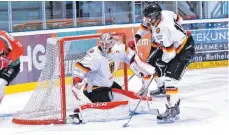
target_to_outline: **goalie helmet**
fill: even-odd
[[[156,3],[154,3],[146,5],[144,9],[143,8],[143,13],[144,17],[150,18],[152,20],[156,20],[154,22],[159,19],[161,18],[161,12],[162,10],[160,6]]]
[[[115,42],[114,43],[114,39],[113,36],[109,33],[103,33],[100,37],[99,45],[102,50],[102,52],[106,54],[110,52],[109,51],[113,46]]]

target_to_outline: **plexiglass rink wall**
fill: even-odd
[[[66,28],[81,27],[100,26],[105,25],[120,24],[139,23],[142,21],[142,11],[144,7],[147,2],[143,1],[11,1],[0,1],[0,29],[10,32],[18,32],[39,30],[54,29]],[[157,3],[159,3],[163,10],[168,10],[173,11],[181,15],[184,20],[216,19],[223,18],[228,18],[228,1],[161,1]]]

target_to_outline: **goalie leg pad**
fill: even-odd
[[[78,113],[70,115],[69,116],[68,121],[74,123],[74,124],[78,124],[83,123],[83,122],[80,117],[80,114]]]
[[[113,101],[113,96],[112,89],[108,87],[101,87],[97,88],[93,90],[91,91],[93,92],[89,92],[85,90],[84,89],[84,94],[92,103],[101,102],[109,102]]]
[[[150,74],[149,76],[143,77],[142,78],[142,85],[141,89],[137,92],[137,95],[142,96],[147,96],[148,94],[148,88],[150,84],[151,83],[153,78],[152,77]]]
[[[81,109],[80,113],[76,113],[78,119],[79,120],[75,119],[69,122],[79,123],[96,122],[102,122],[116,120],[126,119],[130,116],[129,115],[128,101],[115,101],[113,102],[94,103],[93,103],[82,105],[80,111]],[[76,114],[72,114],[73,115],[69,115],[70,119]]]
[[[134,112],[134,111],[136,107],[136,106],[141,98],[142,98],[142,100],[137,109],[135,112],[136,113],[142,114],[145,113],[149,113],[149,108],[148,109],[147,99],[150,105],[151,106],[152,106],[152,98],[150,97],[145,97],[139,96],[135,93],[131,91],[126,91],[118,89],[112,89],[114,96],[114,100],[117,101],[123,99],[127,99],[129,102],[129,110],[130,112]],[[151,108],[153,107],[150,107]]]

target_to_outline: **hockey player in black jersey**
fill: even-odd
[[[157,116],[158,123],[164,123],[173,122],[179,118],[180,110],[179,106],[180,104],[180,100],[178,94],[178,84],[184,73],[186,68],[190,62],[191,58],[195,55],[194,45],[194,41],[191,35],[184,31],[181,25],[182,18],[178,15],[173,12],[164,10],[162,11],[158,4],[153,3],[146,6],[143,11],[144,17],[143,22],[135,35],[135,41],[130,41],[129,46],[135,49],[133,43],[137,42],[145,35],[149,32],[151,32],[152,43],[152,47],[151,52],[152,53],[157,50],[154,55],[150,60],[149,58],[149,63],[154,66],[159,77],[158,80],[159,90],[150,94],[157,95],[165,92],[167,101],[166,106],[166,111],[163,113]],[[158,47],[161,49],[157,49]]]

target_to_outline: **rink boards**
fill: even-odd
[[[51,37],[57,37],[72,36],[89,34],[93,34],[107,32],[112,32],[125,33],[127,41],[133,36],[131,30],[133,27],[135,32],[137,31],[139,24],[129,24],[127,25],[119,25],[105,26],[77,28],[54,30],[28,32],[12,33],[13,36],[20,41],[25,48],[25,54],[21,58],[21,70],[19,74],[11,84],[11,85],[6,88],[6,94],[10,94],[32,90],[35,88],[36,84],[44,65],[43,59],[45,56],[46,40]],[[196,55],[193,59],[191,64],[189,65],[188,69],[195,69],[210,68],[223,67],[228,66],[228,27],[214,27],[214,24],[212,28],[191,29],[195,42]],[[137,44],[140,56],[145,60],[146,60],[149,54],[150,49],[151,45],[150,40],[150,34],[148,34]]]

